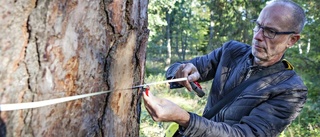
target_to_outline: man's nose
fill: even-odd
[[[262,28],[258,28],[260,29],[256,32],[255,31],[253,37],[255,40],[262,41],[264,37],[263,33],[263,29]]]

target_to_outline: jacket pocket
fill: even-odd
[[[239,106],[254,106],[258,105],[263,102],[267,100],[270,97],[266,95],[251,95],[245,94],[247,95],[241,95],[238,97],[237,98],[234,102],[234,105]]]
[[[267,99],[270,97],[268,96],[254,95],[241,95],[243,96],[239,96],[237,99],[237,100],[242,99]]]

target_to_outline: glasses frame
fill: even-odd
[[[254,31],[256,30],[253,29],[254,32],[258,32],[261,28],[263,32],[263,34],[264,36],[270,39],[274,39],[276,35],[285,35],[290,34],[294,34],[297,32],[292,31],[284,32],[280,32],[273,30],[271,31],[274,31],[274,36],[272,37],[269,36],[264,33],[268,33],[264,30],[267,29],[271,29],[273,28],[269,28],[261,25],[257,22],[257,19],[254,19],[249,22],[251,22],[256,24],[255,28],[256,27],[258,27],[258,30]]]

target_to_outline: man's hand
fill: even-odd
[[[189,113],[181,108],[177,105],[170,101],[166,99],[155,97],[149,90],[148,96],[144,91],[143,94],[144,104],[146,109],[154,121],[161,122],[175,122],[184,127],[187,127],[189,123],[190,117]]]
[[[200,77],[200,75],[196,67],[191,63],[186,63],[188,64],[181,64],[178,70],[175,75],[175,78],[182,78],[187,77],[188,79],[188,81],[183,81],[178,83],[180,84],[187,88],[190,91],[192,91],[192,88],[189,82],[197,81]]]

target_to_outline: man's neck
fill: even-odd
[[[267,67],[272,65],[280,61],[282,58],[281,58],[274,60],[267,61],[263,61],[259,59],[254,57],[253,62],[253,66],[262,66]]]

